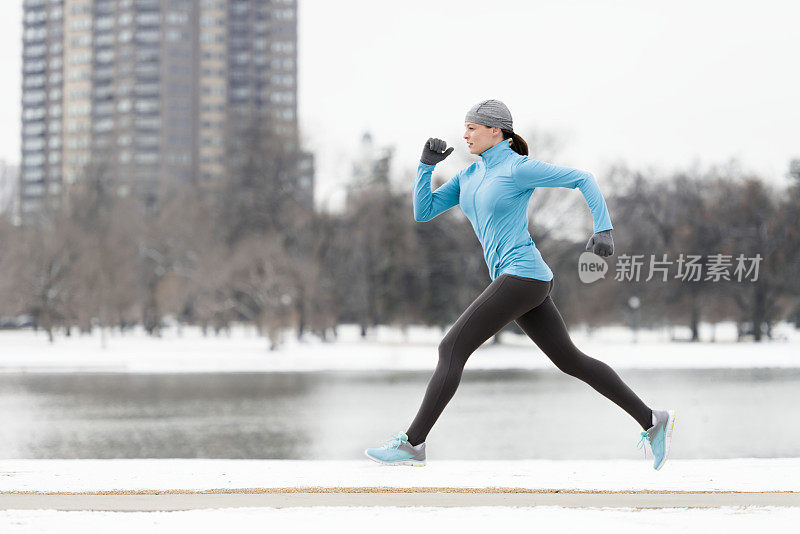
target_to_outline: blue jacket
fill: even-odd
[[[485,258],[492,280],[505,273],[547,281],[553,279],[553,274],[536,247],[528,230],[527,206],[535,187],[554,187],[579,188],[589,206],[593,219],[594,232],[613,229],[605,201],[593,175],[583,171],[555,165],[517,154],[509,145],[507,139],[480,154],[481,160],[463,169],[432,193],[430,182],[434,165],[419,163],[413,192],[414,216],[417,222],[428,221],[458,204],[471,223],[482,246]]]

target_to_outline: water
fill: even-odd
[[[390,434],[407,429],[423,397],[431,372],[364,372],[178,374],[1,374],[0,382],[0,458],[218,458],[363,459],[363,448],[379,445]],[[428,459],[600,459],[644,457],[636,447],[641,429],[631,417],[583,382],[554,370],[466,371],[459,388],[428,437]],[[652,408],[677,408],[677,423],[670,458],[800,457],[800,423],[795,406],[800,387],[800,370],[747,369],[743,370],[619,370],[620,377]]]

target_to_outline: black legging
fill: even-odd
[[[652,412],[607,364],[584,354],[572,343],[565,324],[550,295],[554,280],[545,281],[508,274],[501,274],[465,310],[440,343],[438,364],[429,383],[420,409],[406,433],[412,446],[425,441],[430,430],[457,389],[466,361],[474,351],[513,319],[561,371],[582,380],[626,411],[645,429],[650,428]]]

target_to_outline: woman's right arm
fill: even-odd
[[[436,165],[419,162],[416,180],[413,190],[414,219],[418,222],[423,222],[431,220],[459,203],[460,190],[459,179],[461,171],[454,176],[435,191],[431,193],[431,174]]]

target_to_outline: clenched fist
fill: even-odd
[[[430,165],[434,165],[442,161],[452,153],[455,148],[451,147],[446,149],[446,141],[436,138],[429,138],[425,143],[420,160],[423,163]]]
[[[587,243],[585,250],[590,251],[597,255],[604,257],[613,255],[614,248],[613,241],[611,234],[611,230],[606,230],[596,233],[594,233]]]

